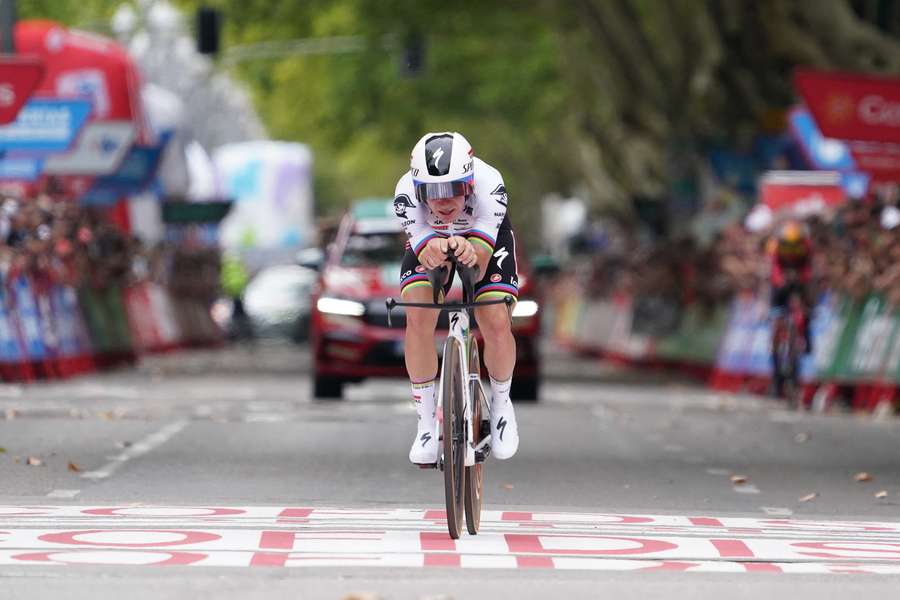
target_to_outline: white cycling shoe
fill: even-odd
[[[409,459],[412,463],[419,464],[436,464],[438,455],[438,441],[435,437],[435,429],[433,426],[426,429],[418,429],[409,453]]]
[[[516,419],[512,402],[508,400],[492,402],[491,419],[491,454],[501,460],[509,459],[517,452],[519,441]]]

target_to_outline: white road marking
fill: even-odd
[[[270,423],[283,422],[287,420],[287,415],[274,413],[254,413],[245,415],[242,420],[248,423]]]
[[[48,493],[46,497],[53,498],[73,498],[79,494],[81,490],[75,489],[55,489]]]
[[[82,477],[87,479],[96,480],[107,478],[120,468],[127,461],[147,453],[163,444],[189,424],[189,420],[181,419],[167,425],[161,429],[128,447],[121,453],[113,458],[105,465],[99,469],[82,473]]]
[[[732,471],[728,469],[718,468],[706,468],[706,473],[716,476],[723,476],[731,474]]]
[[[850,574],[857,573],[900,575],[900,558],[894,550],[900,543],[900,522],[790,520],[773,518],[509,511],[483,510],[481,533],[454,541],[447,535],[444,511],[409,508],[362,509],[259,506],[241,507],[120,506],[26,506],[0,506],[0,564],[22,566],[109,565],[177,565],[251,567],[377,566],[414,568],[431,567],[581,570],[626,570]]]
[[[774,517],[789,517],[793,515],[793,511],[791,509],[783,507],[770,507],[762,506],[761,509],[766,515]]]
[[[756,486],[752,484],[742,484],[740,485],[734,485],[733,489],[736,493],[749,494],[759,494],[760,490]]]

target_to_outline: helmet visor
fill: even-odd
[[[450,182],[432,183],[417,183],[415,189],[416,197],[420,202],[424,202],[440,198],[448,198],[460,196],[466,196],[473,193],[473,187],[471,179]]]

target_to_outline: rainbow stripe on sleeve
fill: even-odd
[[[479,243],[492,253],[494,249],[495,239],[490,236],[486,233],[477,229],[472,229],[466,235],[466,237],[470,242]]]

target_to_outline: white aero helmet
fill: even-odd
[[[456,132],[427,133],[417,143],[412,152],[410,169],[417,199],[422,202],[434,199],[469,195],[473,193],[473,151],[471,145],[462,135]]]

